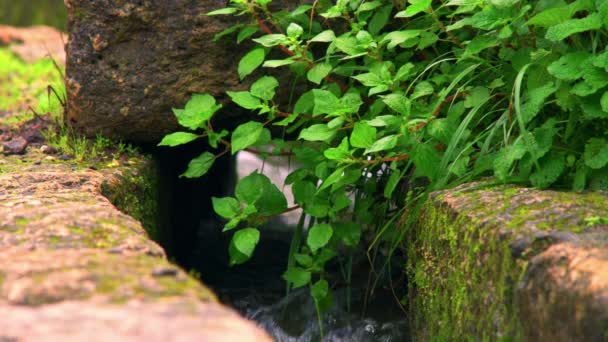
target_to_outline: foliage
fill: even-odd
[[[485,176],[494,176],[499,182],[514,182],[542,188],[565,187],[577,190],[608,188],[608,52],[607,48],[608,3],[601,0],[469,0],[372,0],[319,0],[288,11],[271,11],[270,0],[232,0],[227,8],[217,10],[208,15],[237,15],[251,18],[250,24],[240,24],[218,35],[218,39],[235,32],[239,42],[250,39],[257,44],[239,63],[238,72],[242,79],[258,75],[260,67],[292,73],[292,78],[259,77],[247,91],[226,92],[239,107],[258,113],[261,120],[246,122],[231,132],[215,132],[210,120],[220,108],[208,95],[195,95],[183,110],[174,110],[179,122],[197,133],[174,133],[163,140],[164,145],[173,145],[204,137],[214,149],[221,145],[226,149],[215,156],[246,150],[263,154],[259,146],[274,146],[268,157],[291,156],[300,166],[284,180],[294,191],[295,203],[310,221],[306,243],[300,241],[304,218],[296,231],[285,278],[292,287],[310,285],[312,295],[319,304],[331,296],[324,274],[325,265],[337,255],[349,255],[363,240],[372,258],[382,249],[391,254],[401,245],[406,229],[416,217],[404,214],[415,212],[429,191],[445,188]],[[225,230],[246,226],[247,238],[239,238],[234,264],[244,261],[259,239],[256,228],[270,216],[288,210],[284,196],[261,174],[252,174],[237,185],[236,198],[214,199],[215,212],[228,219]],[[198,176],[207,169],[191,166],[183,176]],[[193,110],[200,97],[205,96],[206,106]],[[282,94],[281,89],[298,89],[293,94]],[[208,165],[212,162],[209,152],[205,152]]]

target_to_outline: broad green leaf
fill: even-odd
[[[234,102],[238,105],[243,108],[252,110],[261,108],[262,104],[260,100],[256,97],[255,97],[250,93],[246,91],[240,91],[236,92],[232,91],[228,91],[226,92],[232,100]]]
[[[291,38],[296,38],[300,37],[303,33],[304,32],[303,28],[299,25],[295,23],[292,23],[288,26],[287,31],[287,36]]]
[[[310,40],[308,41],[311,42],[331,42],[333,41],[337,38],[332,30],[326,30],[318,34]]]
[[[593,13],[582,19],[571,19],[557,25],[553,26],[548,29],[545,37],[549,40],[554,41],[560,41],[574,34],[591,30],[596,30],[602,28],[602,21],[600,15],[596,13]]]
[[[411,39],[417,38],[420,36],[421,30],[404,30],[402,31],[396,31],[390,32],[384,36],[381,42],[383,43],[388,42],[387,49],[393,49],[397,46]]]
[[[323,279],[318,280],[311,288],[311,295],[315,303],[317,309],[322,313],[330,310],[333,301],[331,293],[328,282]]]
[[[173,147],[191,142],[199,138],[198,135],[186,132],[176,132],[165,136],[162,140],[157,146],[169,146]]]
[[[608,113],[608,91],[606,91],[602,96],[600,102],[601,106],[603,111]]]
[[[261,66],[264,61],[265,57],[265,50],[262,48],[254,48],[240,60],[238,67],[238,73],[241,80],[248,76],[260,66]]]
[[[594,9],[593,1],[589,0],[578,0],[566,6],[563,6],[546,9],[540,12],[529,20],[526,24],[533,25],[547,28],[558,25],[572,18],[578,11],[589,11]]]
[[[407,63],[400,67],[395,76],[395,81],[406,81],[413,76],[412,70],[414,69],[415,65],[411,63]]]
[[[250,94],[263,100],[270,101],[275,95],[275,91],[279,84],[276,78],[269,76],[264,76],[251,85]]]
[[[392,94],[381,96],[384,103],[390,107],[393,110],[407,118],[411,111],[411,101],[406,97],[403,94],[395,93]]]
[[[548,70],[550,74],[559,79],[571,81],[576,80],[582,77],[584,72],[583,66],[587,63],[587,61],[593,57],[590,53],[581,51],[567,54],[563,56],[558,60],[549,65],[547,70]]]
[[[394,127],[398,126],[401,122],[401,118],[397,116],[391,115],[380,115],[368,121],[368,125],[375,127]]]
[[[286,40],[286,36],[282,34],[269,34],[256,39],[253,39],[253,41],[258,43],[266,47],[271,47],[276,46],[281,44]]]
[[[320,64],[315,64],[315,66],[308,71],[307,76],[308,80],[316,84],[321,84],[322,80],[330,73],[333,68],[331,64],[329,63],[318,63]]]
[[[435,44],[439,39],[439,38],[435,33],[424,31],[423,30],[420,34],[420,40],[417,47],[418,50],[422,50]]]
[[[604,139],[600,138],[591,138],[585,146],[584,157],[584,161],[587,166],[593,169],[600,169],[607,165],[608,165],[608,141]]]
[[[253,254],[258,243],[260,238],[260,233],[257,229],[253,228],[247,228],[239,230],[235,233],[231,240],[229,249],[230,259],[230,266],[241,264],[245,262],[250,259]]]
[[[380,85],[384,83],[383,79],[378,75],[374,73],[366,73],[358,75],[352,77],[360,82],[364,85],[368,87],[374,87]]]
[[[530,177],[530,181],[535,187],[542,188],[547,188],[556,181],[561,176],[565,169],[565,162],[564,155],[560,153],[552,153],[542,158],[539,162],[540,169],[536,170]]]
[[[309,230],[307,238],[307,244],[313,253],[316,253],[317,250],[326,246],[330,240],[333,234],[333,230],[330,224],[316,224]]]
[[[344,166],[338,168],[328,176],[324,180],[320,187],[319,186],[318,192],[323,190],[333,185],[345,177],[346,173],[343,171],[347,168]],[[324,177],[320,177],[318,178],[322,178]]]
[[[244,28],[240,30],[237,36],[237,44],[239,44],[243,41],[249,38],[259,30],[259,28],[255,26],[245,26]]]
[[[298,205],[305,206],[313,201],[317,188],[312,182],[304,180],[298,180],[293,183],[292,187],[292,191],[294,195],[294,200]]]
[[[393,5],[389,4],[375,11],[373,16],[369,22],[368,27],[369,32],[373,35],[377,35],[387,24],[391,18],[391,14],[393,9]]]
[[[311,280],[311,272],[306,270],[299,267],[291,267],[283,274],[282,278],[289,283],[292,288],[299,288],[305,286],[309,284]]]
[[[193,130],[203,127],[207,120],[209,120],[218,109],[222,106],[217,104],[213,96],[206,94],[193,94],[191,99],[187,102],[185,107],[183,110],[179,109],[172,109],[180,125]]]
[[[502,148],[493,163],[495,176],[500,180],[506,180],[509,175],[514,162],[521,159],[525,155],[527,151],[526,145],[521,137],[516,140],[516,142],[512,145]]]
[[[240,180],[237,184],[235,191],[235,195],[238,200],[245,203],[255,205],[257,211],[260,215],[267,216],[279,214],[283,212],[287,209],[287,202],[284,195],[270,180],[267,176],[255,172]]]
[[[484,50],[488,48],[495,47],[501,43],[497,38],[492,35],[481,35],[474,38],[467,46],[464,53],[463,58],[469,57],[475,55]]]
[[[251,121],[244,124],[239,125],[235,130],[232,135],[231,146],[232,153],[233,155],[240,151],[256,144],[263,135],[264,131],[264,127],[262,123]]]
[[[521,110],[522,118],[525,124],[529,123],[540,111],[544,107],[548,97],[552,95],[556,90],[556,88],[552,81],[541,87],[530,90],[527,94],[527,98],[526,102],[522,105]]]
[[[239,202],[235,198],[229,197],[222,198],[212,197],[212,203],[214,211],[219,215],[224,218],[229,219],[233,219],[240,214],[241,209]]]
[[[413,94],[411,96],[411,100],[415,100],[416,99],[433,94],[434,90],[433,86],[430,82],[426,81],[422,81],[415,86]]]
[[[364,154],[374,153],[377,152],[389,150],[393,149],[397,144],[398,140],[398,136],[396,135],[390,135],[373,142],[371,146],[370,146],[365,150]]]
[[[415,166],[414,178],[419,177],[428,177],[431,181],[435,180],[439,170],[437,166],[440,164],[441,160],[437,151],[431,146],[427,144],[418,144],[414,149],[411,158]]]
[[[354,222],[343,222],[335,224],[335,228],[334,232],[337,238],[346,246],[350,247],[354,247],[358,245],[360,241],[362,229],[360,225]]]
[[[387,199],[391,199],[393,193],[403,176],[398,170],[396,170],[391,173],[387,182],[383,193],[385,198]]]
[[[361,121],[355,123],[354,128],[351,134],[350,139],[350,143],[352,147],[366,148],[370,147],[375,142],[376,138],[377,129],[367,124],[366,122]]]
[[[313,115],[328,114],[333,114],[337,112],[341,106],[340,101],[334,94],[326,90],[314,89],[312,91],[312,95],[314,98],[314,104]]]
[[[310,141],[327,141],[333,138],[336,134],[336,130],[331,129],[325,124],[316,124],[304,129],[300,132],[299,139]]]
[[[197,178],[202,176],[207,173],[212,166],[215,160],[215,156],[209,152],[205,152],[192,160],[189,164],[187,169],[184,173],[180,175],[180,177],[193,178]]]
[[[336,48],[345,53],[351,57],[355,57],[367,54],[367,50],[363,47],[359,45],[357,38],[350,36],[341,36],[336,38],[333,42]]]
[[[431,6],[432,0],[407,0],[410,4],[405,10],[400,12],[396,14],[395,18],[400,18],[405,17],[403,18],[411,17],[417,14],[426,10]]]
[[[342,161],[350,158],[348,139],[345,136],[339,146],[335,148],[329,148],[324,151],[324,155],[327,159],[331,160],[335,160]]]

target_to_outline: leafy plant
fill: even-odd
[[[277,78],[265,75],[252,82],[249,91],[227,91],[234,104],[259,115],[259,120],[243,123],[232,132],[215,130],[210,122],[221,106],[209,95],[194,94],[184,109],[173,110],[180,124],[192,131],[169,134],[160,145],[173,146],[204,138],[212,148],[224,147],[220,153],[205,152],[191,162],[183,177],[199,177],[209,170],[215,158],[245,150],[271,158],[284,157],[294,158],[300,166],[284,180],[293,190],[296,206],[289,208],[284,196],[264,175],[254,173],[239,182],[234,197],[213,199],[214,211],[228,220],[224,230],[238,229],[230,246],[231,263],[244,263],[251,255],[259,239],[259,226],[269,217],[300,207],[303,214],[294,236],[284,278],[291,288],[308,286],[321,312],[332,295],[324,270],[331,260],[345,261],[363,243],[372,259],[383,253],[390,255],[400,247],[408,228],[416,219],[415,213],[429,192],[491,175],[501,182],[514,182],[541,188],[606,189],[608,185],[608,52],[606,48],[608,21],[608,3],[600,0],[496,0],[450,1],[414,0],[321,0],[286,11],[271,11],[270,0],[231,0],[229,6],[208,14],[247,16],[251,19],[217,35],[217,39],[235,33],[239,43],[249,39],[256,44],[240,61],[237,72],[242,79],[253,78],[261,68],[277,69],[294,77]],[[277,94],[280,89],[299,89],[293,94]],[[306,240],[302,240],[305,222],[309,222]],[[259,146],[274,146],[268,154]]]

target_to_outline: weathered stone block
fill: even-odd
[[[409,243],[408,269],[411,289],[411,308],[414,324],[413,330],[422,340],[476,340],[579,341],[604,341],[608,329],[608,226],[604,224],[588,225],[589,218],[608,217],[608,194],[599,192],[579,194],[567,192],[543,191],[513,186],[492,186],[482,183],[475,183],[432,194],[421,216],[418,226],[413,229]]]
[[[89,135],[102,134],[134,141],[157,141],[166,133],[177,128],[171,108],[183,106],[190,94],[198,92],[220,95],[226,90],[238,87],[239,81],[235,66],[238,60],[246,51],[225,39],[213,43],[213,37],[231,24],[227,18],[206,16],[206,12],[223,7],[227,1],[221,0],[208,0],[202,1],[178,0],[153,1],[65,0],[69,15],[69,34],[67,70],[68,115],[72,123]]]

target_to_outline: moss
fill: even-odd
[[[410,285],[413,331],[418,332],[421,340],[441,341],[448,340],[493,340],[497,338],[519,340],[521,332],[514,307],[512,289],[525,268],[525,262],[514,260],[511,256],[507,240],[499,238],[498,230],[485,226],[481,228],[473,221],[462,216],[455,219],[451,212],[444,208],[436,208],[429,204],[422,210],[421,222],[425,222],[424,226],[416,230],[409,243],[408,268],[412,281]]]
[[[112,202],[119,210],[141,222],[151,238],[162,243],[163,235],[160,229],[160,217],[158,207],[160,202],[158,191],[158,173],[156,165],[150,160],[140,160],[140,166],[134,171],[126,171],[119,184],[104,183],[102,186],[102,194]]]

